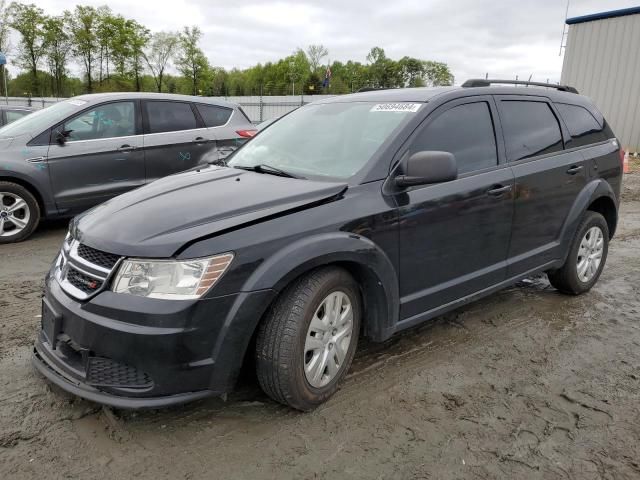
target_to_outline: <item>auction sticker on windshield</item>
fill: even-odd
[[[370,111],[373,112],[417,112],[421,105],[420,103],[387,103],[383,104],[377,104],[372,107]]]

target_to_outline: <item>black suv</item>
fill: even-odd
[[[570,87],[490,86],[490,81],[470,81],[459,87],[386,90],[336,97],[304,106],[269,126],[231,156],[226,166],[207,166],[165,178],[115,198],[76,218],[46,279],[41,331],[35,345],[34,364],[49,380],[82,397],[118,407],[158,407],[230,392],[244,362],[254,360],[260,386],[271,398],[301,410],[310,410],[332,395],[349,368],[360,335],[378,341],[539,272],[547,272],[552,285],[567,294],[588,292],[600,276],[617,222],[622,169],[619,143],[598,110]]]

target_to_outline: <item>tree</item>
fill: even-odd
[[[129,59],[130,72],[132,73],[135,80],[136,91],[141,91],[141,77],[143,70],[144,49],[149,41],[150,33],[148,29],[134,20],[127,20],[126,27],[129,39],[131,52]]]
[[[87,90],[90,94],[93,90],[93,72],[96,60],[96,54],[99,43],[97,35],[98,21],[98,12],[94,7],[77,5],[73,12],[65,11],[65,20],[69,28],[71,37],[73,54],[82,62],[86,76],[87,86]]]
[[[424,78],[426,81],[428,86],[448,86],[453,85],[454,77],[450,71],[448,66],[444,63],[432,61],[424,61]]]
[[[317,73],[317,68],[321,65],[322,59],[328,56],[328,50],[322,43],[317,45],[309,45],[307,48],[306,53],[310,68],[312,73]]]
[[[10,49],[10,22],[0,21],[0,52],[7,54]],[[9,13],[9,8],[6,3],[6,0],[0,0],[0,18],[4,19],[8,17]]]
[[[63,96],[64,82],[66,74],[66,68],[68,52],[70,47],[70,38],[66,30],[63,17],[49,17],[45,20],[43,29],[45,42],[44,53],[51,78],[52,93],[56,96]]]
[[[170,60],[174,55],[179,44],[180,39],[179,34],[171,32],[157,32],[151,36],[148,48],[143,54],[146,63],[154,79],[158,92],[162,92],[162,85],[164,74]]]
[[[32,78],[32,90],[36,93],[40,92],[38,80],[38,67],[45,48],[45,42],[43,28],[46,17],[42,9],[33,4],[26,5],[21,3],[13,2],[9,7],[8,12],[10,19],[10,26],[20,34],[20,41],[18,57],[18,64],[31,72]]]
[[[176,60],[177,67],[181,74],[189,80],[190,87],[192,95],[197,95],[199,92],[203,75],[205,71],[209,69],[209,64],[207,59],[198,45],[202,35],[201,30],[196,26],[191,27],[184,27],[183,31],[180,35],[180,51]]]
[[[118,21],[125,21],[121,15],[115,16],[107,5],[96,8],[95,38],[96,37],[98,52],[98,81],[101,86],[104,80],[110,78],[110,58],[112,53],[114,40],[117,34],[116,30]]]

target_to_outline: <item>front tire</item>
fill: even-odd
[[[599,213],[592,211],[587,211],[575,234],[569,254],[563,266],[559,269],[548,273],[550,284],[563,293],[574,295],[578,295],[590,290],[597,281],[604,267],[608,252],[609,234],[608,225],[604,217]]]
[[[40,209],[38,203],[33,194],[21,185],[10,182],[3,182],[0,182],[0,244],[19,242],[30,236],[36,228],[40,219]]]
[[[362,306],[358,287],[352,276],[340,267],[324,267],[304,276],[290,285],[276,301],[259,327],[256,345],[256,363],[258,382],[267,395],[279,402],[303,411],[312,410],[334,394],[350,366],[356,350],[361,319]]]

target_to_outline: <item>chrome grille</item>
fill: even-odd
[[[93,248],[83,244],[79,244],[77,251],[78,255],[82,258],[93,264],[109,269],[113,268],[119,259],[118,255],[107,253]]]
[[[106,286],[107,281],[118,264],[120,257],[116,255],[101,251],[80,243],[76,240],[63,242],[63,247],[56,261],[54,274],[63,289],[73,297],[84,300],[101,291]]]

